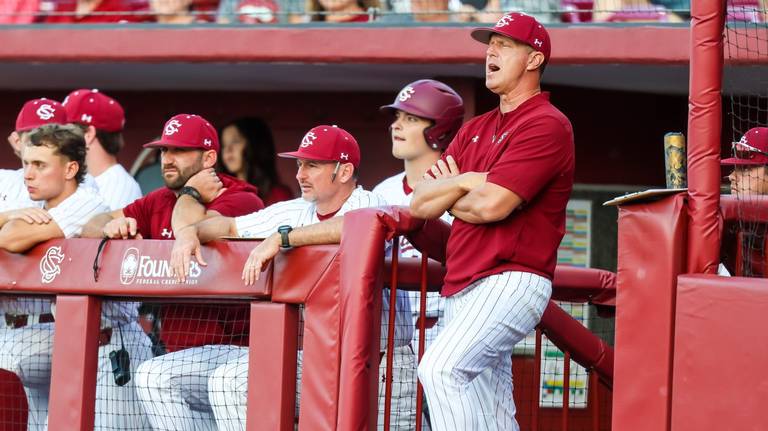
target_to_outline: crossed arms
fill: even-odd
[[[523,203],[523,199],[515,193],[501,186],[486,181],[487,173],[483,172],[469,172],[461,173],[457,164],[451,155],[447,155],[446,161],[440,160],[424,175],[424,181],[416,185],[410,207],[412,214],[417,217],[427,219],[435,219],[440,217],[445,211],[449,211],[455,217],[469,223],[477,224],[490,223],[502,220],[507,217]]]

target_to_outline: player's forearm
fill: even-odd
[[[50,239],[64,236],[63,234],[55,223],[48,225],[34,225],[21,220],[14,220],[7,223],[0,231],[0,248],[15,253],[23,253],[30,249],[39,243]]]
[[[461,175],[455,177],[430,180],[423,181],[416,185],[410,207],[411,212],[415,217],[427,219],[431,219],[438,218],[456,202],[460,198],[468,192],[462,186],[461,179]]]
[[[343,225],[343,217],[335,217],[325,221],[311,225],[296,228],[289,233],[289,239],[290,245],[296,247],[309,245],[332,244],[340,244]]]
[[[109,213],[103,213],[95,216],[90,219],[84,226],[80,237],[87,238],[100,238],[104,236],[103,231],[104,226],[108,223],[113,219],[112,215]]]
[[[492,184],[484,184],[473,189],[461,198],[451,207],[450,211],[453,216],[469,223],[477,224],[497,222],[506,218],[516,209],[522,204],[522,199],[514,193],[507,193],[511,196],[500,196],[493,189],[499,187]]]
[[[181,195],[177,200],[172,213],[172,228],[176,233],[185,227],[199,222],[205,218],[206,214],[206,210],[204,206],[191,196],[187,195]]]
[[[233,218],[220,216],[217,216],[208,218],[184,229],[187,230],[192,229],[197,235],[201,243],[205,243],[228,236],[237,236],[236,226]]]

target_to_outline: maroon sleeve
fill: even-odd
[[[146,201],[152,199],[153,193],[151,193],[144,197],[137,199],[123,208],[123,214],[127,217],[135,218],[137,222],[137,231],[141,234],[143,238],[151,238],[150,224],[151,222],[150,217],[150,213],[148,210],[152,205]]]
[[[555,117],[547,116],[532,120],[510,141],[506,150],[498,161],[493,164],[487,178],[488,182],[504,187],[520,196],[524,201],[529,202],[557,175],[562,175],[573,159],[573,138],[570,126],[563,123]]]
[[[216,211],[224,216],[233,217],[249,214],[264,208],[264,205],[260,198],[255,193],[248,191],[232,190],[223,194],[212,202],[206,209]]]

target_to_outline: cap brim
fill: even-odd
[[[484,44],[488,44],[492,35],[494,34],[498,34],[502,36],[510,37],[502,33],[491,28],[482,27],[473,29],[471,33],[471,37],[477,41]]]
[[[318,158],[316,155],[305,153],[301,151],[296,151],[292,152],[288,152],[278,153],[277,155],[282,158],[303,159],[316,161],[323,162],[334,162],[337,160]]]
[[[764,165],[768,164],[768,160],[757,160],[734,158],[722,159],[720,163],[723,166],[733,165],[744,166],[755,166]]]
[[[155,141],[150,142],[143,145],[144,148],[157,148],[166,147],[179,148],[204,149],[196,146],[190,146],[190,145],[170,140],[164,140],[160,139]]]
[[[394,105],[394,104],[390,104],[388,105],[384,105],[380,107],[379,106],[379,111],[383,112],[395,110],[399,109]]]

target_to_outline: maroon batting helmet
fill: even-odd
[[[445,150],[452,140],[462,125],[464,114],[463,100],[452,88],[445,84],[435,80],[425,79],[416,81],[405,86],[399,93],[392,104],[383,106],[379,109],[383,111],[401,110],[412,115],[431,120],[435,123],[423,131],[427,144],[434,149]]]

